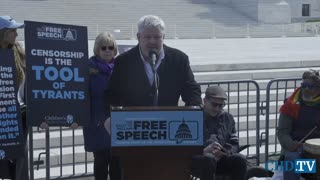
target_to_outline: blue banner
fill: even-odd
[[[15,159],[22,156],[24,145],[24,139],[23,134],[19,102],[17,98],[18,86],[16,77],[16,69],[14,57],[13,50],[9,49],[0,49],[0,159]]]
[[[46,122],[51,126],[68,126],[74,122],[84,126],[90,117],[90,102],[88,92],[89,67],[88,66],[88,50],[87,27],[79,26],[45,23],[25,21],[25,38],[27,70],[27,110],[28,124],[32,126],[39,126],[42,122]]]
[[[124,112],[120,111],[111,112],[111,143],[112,147],[137,146],[203,146],[203,115],[202,111],[128,111]]]

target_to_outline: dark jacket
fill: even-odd
[[[297,143],[307,135],[310,131],[312,129],[313,129],[317,124],[319,128],[320,118],[320,108],[315,106],[315,107],[305,105],[302,101],[302,103],[300,103],[300,108],[298,111],[298,116],[299,117],[295,118],[284,113],[280,113],[279,122],[279,124],[277,128],[278,132],[277,134],[278,136],[279,141],[282,147],[282,151],[290,149],[293,145],[293,144]],[[319,138],[320,136],[320,131],[318,127],[314,132],[307,137],[307,139],[315,138]],[[288,109],[292,111],[294,110]]]
[[[320,120],[320,108],[316,106],[314,107],[301,104],[300,112],[299,115],[298,119],[295,120],[294,119],[291,133],[290,133],[293,140],[295,140],[299,141],[305,137],[309,132],[312,129],[316,126],[319,126]],[[320,131],[318,127],[307,139],[318,138],[320,138]]]
[[[95,57],[91,57],[89,61],[90,71],[90,85],[89,89],[90,93],[91,103],[90,110],[91,108],[91,117],[88,125],[83,128],[84,141],[85,149],[86,151],[93,152],[110,148],[110,136],[107,132],[104,126],[104,121],[105,123],[106,118],[110,116],[109,108],[109,103],[106,97],[106,91],[109,85],[109,81],[111,76],[111,73],[102,72],[97,66]]]
[[[217,142],[223,146],[228,152],[229,153],[235,153],[238,151],[239,147],[239,140],[235,126],[235,122],[233,116],[227,112],[223,111],[221,113],[214,117],[210,116],[208,113],[204,112],[204,143],[205,147],[214,142]]]
[[[149,106],[153,105],[154,90],[148,80],[139,50],[139,44],[136,47],[122,54],[117,57],[113,73],[111,79],[109,96],[111,99],[111,105],[116,106]],[[200,86],[195,82],[194,77],[189,64],[188,56],[182,52],[178,50],[164,45],[164,49],[165,57],[162,61],[157,70],[159,77],[159,87],[158,106],[177,106],[180,95],[181,96],[186,105],[197,105],[201,104],[201,93]]]

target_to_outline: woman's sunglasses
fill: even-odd
[[[114,50],[114,46],[101,46],[101,50],[104,51],[107,49],[111,51]]]

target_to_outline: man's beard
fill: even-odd
[[[217,115],[221,113],[221,110],[220,112],[214,111],[214,113],[211,109],[211,112],[208,108],[207,111],[207,113],[212,117],[216,117]]]
[[[208,112],[210,116],[214,117],[218,115],[218,112]]]
[[[309,92],[302,92],[302,97],[303,101],[307,101],[307,102],[311,101],[316,97],[313,93]]]

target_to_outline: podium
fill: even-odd
[[[118,156],[123,169],[123,180],[161,180],[165,179],[170,180],[186,180],[190,179],[191,171],[191,159],[193,155],[202,154],[203,146],[203,111],[198,107],[114,107],[111,111],[111,136],[112,156]]]

